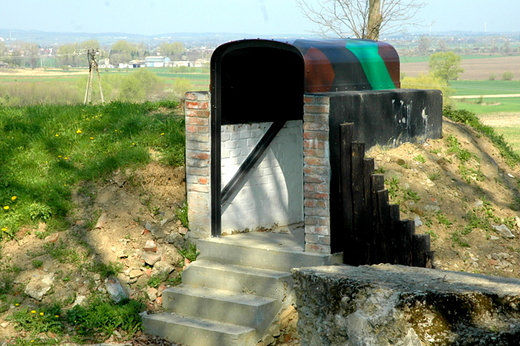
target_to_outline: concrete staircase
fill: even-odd
[[[143,316],[143,326],[145,333],[156,335],[187,346],[254,346],[260,341],[281,310],[295,302],[292,279],[290,272],[291,268],[334,264],[341,262],[341,258],[330,255],[307,253],[303,252],[303,228],[278,232],[253,232],[200,240],[196,243],[201,255],[183,273],[181,285],[163,291],[163,307],[167,312]]]

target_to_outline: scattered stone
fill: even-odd
[[[157,289],[150,287],[149,287],[146,292],[148,296],[148,298],[152,301],[156,300],[157,296]]]
[[[105,213],[103,212],[98,219],[94,228],[96,229],[100,229],[104,227],[107,221],[108,217],[107,213]]]
[[[43,296],[51,289],[54,282],[54,273],[49,273],[47,274],[34,276],[27,285],[24,292],[31,297],[37,300],[42,300]]]
[[[143,251],[142,257],[146,264],[153,266],[162,259],[162,253],[149,252],[145,251],[144,253]]]
[[[147,286],[149,278],[148,276],[142,275],[144,276],[140,276],[134,284],[135,286],[139,287],[143,287]]]
[[[151,232],[152,234],[156,232],[156,227],[151,223],[150,222],[146,222],[145,224],[145,228]]]
[[[153,240],[148,240],[145,245],[144,247],[144,251],[147,252],[157,252],[157,245],[155,241]]]
[[[423,225],[423,223],[420,218],[419,216],[415,216],[414,219],[415,227],[419,227]]]
[[[59,233],[54,233],[52,234],[51,234],[44,239],[44,243],[55,243],[59,238]]]
[[[185,227],[182,226],[178,228],[178,230],[179,234],[184,235],[186,235],[188,233],[189,229]]]
[[[427,211],[435,212],[435,213],[440,211],[441,210],[439,206],[435,205],[429,205],[431,204],[427,205],[423,208]]]
[[[499,225],[493,225],[493,228],[502,236],[506,238],[515,238],[515,236],[508,227],[503,224]]]
[[[113,252],[115,252],[117,257],[120,258],[128,258],[130,255],[129,250],[125,248],[124,249],[120,249],[116,251]]]
[[[175,270],[175,267],[171,265],[165,261],[158,261],[154,266],[152,269],[152,276],[159,275],[168,275]]]
[[[113,301],[117,303],[124,299],[128,299],[128,295],[124,289],[120,282],[116,277],[112,276],[109,276],[105,281],[105,286],[107,291],[110,295]]]
[[[131,278],[137,278],[143,275],[144,274],[141,270],[137,269],[132,269],[128,271],[127,275]]]
[[[86,301],[87,297],[83,295],[77,295],[75,300],[73,304],[73,306],[79,305],[81,306]]]
[[[404,166],[406,163],[407,162],[403,159],[399,158],[396,160],[396,163],[400,166]]]
[[[155,301],[158,306],[162,306],[163,300],[162,296],[158,296],[155,300]]]
[[[10,324],[10,322],[9,321],[5,321],[1,323],[0,326],[3,328],[7,328]]]
[[[184,242],[184,239],[182,235],[178,233],[174,232],[165,237],[165,240],[167,243],[176,245],[181,244]]]

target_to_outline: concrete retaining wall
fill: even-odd
[[[448,271],[390,265],[357,266],[336,266],[294,269],[293,276],[295,283],[299,319],[298,326],[302,346],[309,345],[315,346],[326,345],[372,346],[487,345],[499,346],[520,345],[520,280]]]

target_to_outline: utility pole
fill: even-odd
[[[84,100],[84,104],[91,103],[92,97],[92,85],[94,72],[96,72],[98,79],[98,84],[100,93],[101,101],[104,105],[104,98],[98,66],[96,59],[96,55],[99,51],[92,49],[87,49],[87,56],[89,67],[89,74]]]

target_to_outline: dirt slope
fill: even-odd
[[[392,202],[400,204],[402,220],[407,218],[416,220],[416,233],[431,233],[432,247],[435,252],[435,267],[441,269],[471,272],[510,277],[519,277],[520,273],[518,266],[520,255],[518,200],[519,196],[518,185],[520,174],[519,166],[513,169],[506,164],[495,147],[487,140],[468,127],[445,119],[443,126],[443,139],[429,141],[423,145],[413,144],[406,144],[391,150],[374,149],[367,155],[375,158],[376,165],[384,174],[390,190],[398,190]],[[464,163],[448,147],[448,142],[451,135],[459,141],[461,149],[471,153],[471,158]],[[494,226],[498,226],[503,234],[496,230]]]
[[[149,281],[151,277],[165,271],[170,272],[169,280],[176,278],[186,263],[178,250],[185,242],[187,231],[176,218],[175,211],[185,200],[184,169],[164,166],[155,162],[141,169],[114,172],[111,178],[103,180],[96,184],[78,186],[74,199],[77,207],[68,230],[40,239],[37,235],[45,230],[46,224],[41,224],[38,230],[21,230],[16,241],[7,242],[1,247],[2,266],[19,268],[14,281],[13,297],[23,305],[35,307],[42,303],[63,302],[69,306],[96,290],[106,290],[105,282],[98,273],[88,270],[85,263],[120,263],[123,271],[117,277],[127,288],[132,297],[146,297],[150,311],[160,309],[162,301],[161,292],[169,283],[150,288]],[[520,168],[509,168],[490,142],[465,126],[445,119],[443,126],[443,139],[431,140],[424,144],[406,144],[394,149],[373,148],[367,155],[375,158],[377,170],[383,172],[394,203],[400,204],[402,218],[416,219],[417,233],[431,233],[436,267],[440,269],[471,272],[519,278],[520,246],[520,223],[516,209],[520,206],[518,187]],[[43,294],[40,301],[23,294],[33,278],[51,275],[53,280],[50,290]],[[0,317],[0,343],[19,335],[13,324],[5,319],[18,307],[4,305]],[[465,162],[448,148],[449,138],[456,138],[460,146],[459,151],[471,153]],[[146,339],[134,339],[134,345],[162,343]],[[278,345],[283,345],[282,340],[293,340],[294,335],[281,334]],[[150,258],[150,243],[156,262],[152,265],[144,265]],[[50,254],[49,246],[65,251]],[[501,226],[502,234],[492,226]]]

